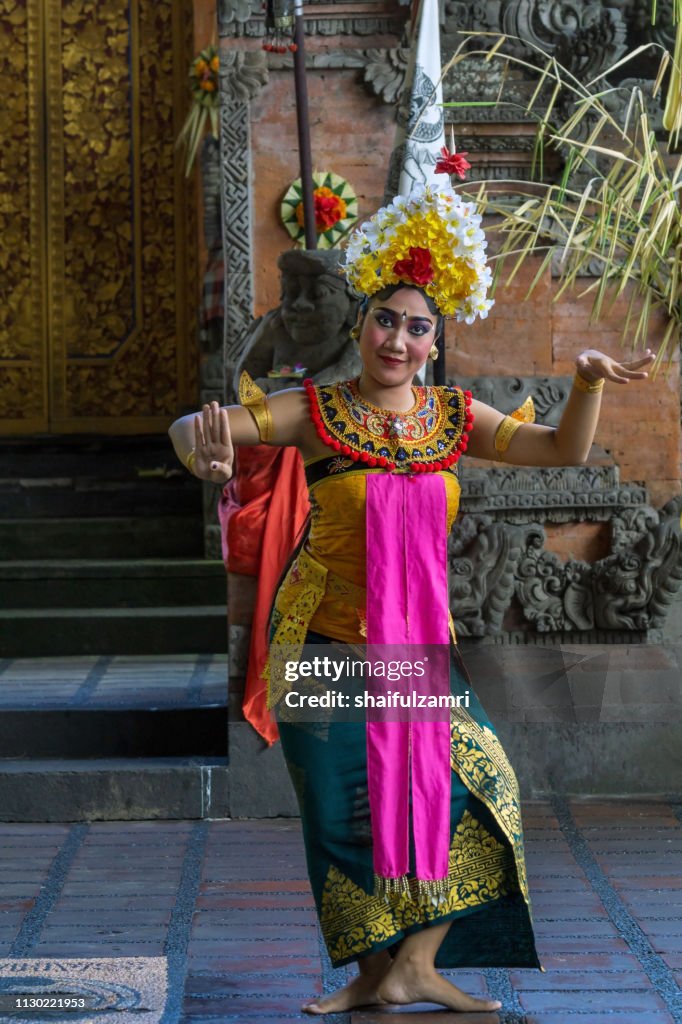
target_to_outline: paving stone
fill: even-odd
[[[264,966],[262,958],[256,948],[252,957],[196,956],[191,953],[188,958],[190,966],[189,976],[229,977],[233,973],[262,975],[265,968],[271,973],[280,972],[320,976],[320,956],[308,957],[281,955],[271,955]]]
[[[611,990],[622,985],[632,988],[636,987],[647,988],[650,984],[646,974],[639,968],[627,968],[606,972],[595,970],[588,972],[582,971],[550,970],[545,962],[546,973],[528,975],[510,971],[510,979],[514,987],[520,991],[542,991],[559,990],[564,991],[575,990],[582,992],[597,990]]]
[[[675,1024],[674,1018],[670,1014],[663,1012],[636,1012],[618,1011],[617,1017],[608,1011],[601,1012],[593,1010],[586,1014],[581,1013],[577,1012],[560,1013],[529,1013],[524,1018],[524,1024]]]
[[[190,1015],[194,1012],[220,1014],[220,1020],[229,1019],[228,1015],[242,1015],[236,1019],[242,1019],[251,1014],[263,1021],[269,1020],[269,1015],[273,1013],[277,1014],[288,1011],[292,1013],[296,1012],[300,1013],[300,1000],[292,996],[284,996],[280,997],[267,995],[251,996],[232,996],[214,999],[194,999],[186,998],[182,1004],[182,1012]]]
[[[430,1004],[423,1004],[430,1009],[420,1012],[412,1007],[407,1007],[389,1012],[356,1011],[350,1014],[352,1024],[390,1024],[394,1021],[404,1024],[499,1024],[500,1016],[496,1013],[454,1013],[441,1009],[439,1013],[437,1006]]]
[[[241,911],[247,909],[255,910],[260,909],[268,912],[280,910],[295,911],[306,909],[314,910],[315,904],[313,897],[302,893],[289,896],[280,895],[276,897],[249,894],[231,895],[220,893],[203,893],[196,901],[197,910],[230,910]]]
[[[600,937],[610,937],[616,934],[616,928],[607,917],[603,919],[574,920],[566,921],[561,919],[545,920],[535,920],[535,930],[537,935],[541,937],[551,936],[580,938],[589,936]]]
[[[552,971],[569,969],[586,972],[606,970],[612,971],[629,970],[635,971],[639,970],[640,965],[634,954],[621,952],[617,953],[586,953],[564,952],[565,953],[548,954],[543,957],[543,964],[548,974]]]
[[[557,935],[553,936],[538,937],[538,949],[544,951],[551,955],[567,952],[591,953],[595,954],[606,953],[628,952],[628,947],[623,939],[615,935],[609,938],[599,936],[590,938]]]
[[[524,1009],[532,1012],[539,1011],[575,1012],[579,1010],[583,1014],[588,1012],[618,1013],[618,1020],[620,1024],[622,1012],[666,1011],[665,1005],[655,991],[623,991],[623,986],[609,991],[583,991],[578,994],[570,992],[548,991],[541,992],[523,991],[519,993],[519,1000]]]
[[[209,978],[205,977],[199,978],[191,975],[186,979],[185,990],[186,999],[199,1000],[206,995],[215,998],[232,998],[236,996],[258,999],[266,991],[269,999],[284,995],[288,997],[312,998],[323,993],[321,978],[314,979],[309,976],[297,976],[293,971],[286,974],[273,974],[266,970],[260,973],[225,975]]]
[[[254,1021],[259,1020],[264,1024],[291,1024],[292,1020],[300,1021],[302,1016],[301,1011],[285,1015],[268,1015],[267,1021],[264,1021],[258,1010],[251,1014],[241,1012],[235,1015],[222,1013],[216,1015],[184,1013],[179,1019],[178,1024],[241,1024],[245,1021]]]
[[[271,971],[290,971],[299,974],[319,976],[319,956],[316,949],[308,949],[309,956],[297,954],[287,946],[280,950],[279,954],[272,953],[263,957],[258,943],[254,943],[251,950],[239,949],[233,954],[226,954],[223,949],[217,953],[196,952],[196,943],[192,942],[188,957],[188,963],[192,971],[208,971],[222,974],[232,971],[247,973],[254,970],[257,974],[262,968]]]

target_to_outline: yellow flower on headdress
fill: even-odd
[[[486,244],[480,217],[472,202],[465,202],[452,188],[417,185],[407,197],[396,196],[392,203],[380,210],[351,235],[346,251],[344,270],[350,285],[368,297],[388,286],[403,282],[421,287],[435,302],[442,314],[471,324],[476,317],[485,318],[494,301],[486,298],[492,277],[485,258]]]

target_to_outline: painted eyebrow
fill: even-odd
[[[374,307],[370,312],[381,312],[388,313],[399,316],[403,315],[398,311],[389,307]],[[411,322],[415,321],[419,321],[433,325],[433,322],[428,317],[422,316],[411,316],[406,319]]]

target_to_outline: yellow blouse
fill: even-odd
[[[470,426],[468,408],[469,394],[455,388],[415,388],[415,406],[405,414],[388,414],[360,400],[353,382],[322,388],[308,387],[314,418],[320,437],[336,449],[336,453],[308,460],[305,465],[311,508],[311,529],[303,548],[292,564],[276,595],[272,619],[273,633],[268,662],[262,676],[269,680],[268,705],[273,706],[288,688],[273,663],[275,657],[284,661],[299,658],[309,628],[341,643],[361,643],[366,635],[366,481],[368,473],[387,472],[386,462],[400,472],[435,471],[443,478],[446,490],[447,512],[446,522],[449,533],[459,508],[460,488],[454,463],[466,446],[465,436]],[[456,643],[451,615],[450,630]],[[372,556],[381,559],[380,550]]]

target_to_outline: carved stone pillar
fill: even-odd
[[[221,184],[221,217],[224,272],[224,323],[220,349],[204,361],[201,380],[201,403],[217,399],[222,405],[234,399],[229,386],[242,347],[243,337],[252,320],[253,313],[250,163],[249,104],[258,94],[268,79],[268,71],[264,52],[227,49],[223,47],[220,54],[220,135],[219,168]],[[219,490],[213,484],[204,484],[205,554],[215,559],[221,557],[220,529],[216,509]]]

